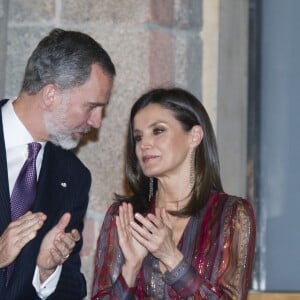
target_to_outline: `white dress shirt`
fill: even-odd
[[[9,191],[11,195],[14,186],[19,173],[28,155],[28,149],[27,144],[34,141],[31,135],[15,113],[11,99],[2,107],[3,129],[5,142],[6,152],[8,171]],[[57,285],[61,272],[61,266],[58,266],[55,272],[41,285],[38,267],[36,267],[32,283],[41,299],[46,299],[49,295],[53,293]],[[36,160],[37,176],[39,176],[44,152],[45,142],[39,142],[42,146],[39,152]]]

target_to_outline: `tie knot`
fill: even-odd
[[[28,158],[31,159],[36,159],[37,156],[39,151],[41,148],[41,144],[36,142],[33,142],[28,144]]]

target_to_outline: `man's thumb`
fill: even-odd
[[[68,225],[71,219],[71,214],[67,212],[68,213],[63,214],[63,215],[60,219],[56,226],[57,226],[58,229],[64,231],[65,229]]]

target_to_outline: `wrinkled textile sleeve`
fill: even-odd
[[[92,293],[92,300],[101,299],[110,299],[121,300],[134,299],[134,295],[136,290],[135,288],[129,288],[121,274],[121,269],[124,259],[118,244],[118,239],[115,219],[118,209],[117,203],[114,203],[108,210],[104,219],[99,236],[97,245],[96,260],[94,278]]]
[[[217,299],[237,299],[246,300],[250,283],[255,242],[255,222],[253,210],[251,204],[246,200],[235,197],[230,197],[222,201],[216,197],[210,202],[205,216],[203,220],[201,232],[202,236],[198,256],[198,262],[193,266],[183,259],[176,268],[166,274],[166,282],[170,285],[177,295],[185,299],[204,299],[208,300]]]

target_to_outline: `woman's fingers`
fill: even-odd
[[[137,213],[135,215],[136,220],[138,220],[143,226],[145,228],[150,232],[153,233],[157,231],[159,229],[163,227],[163,223],[155,216],[152,214],[148,214],[147,217],[143,217],[141,214]]]

